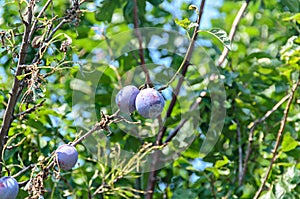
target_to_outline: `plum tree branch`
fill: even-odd
[[[246,0],[242,5],[237,14],[234,20],[230,30],[229,37],[230,41],[232,42],[236,32],[241,19],[251,0]],[[225,47],[221,55],[218,60],[218,65],[221,66],[224,62],[229,52],[230,51],[226,48]]]
[[[274,105],[272,109],[266,112],[264,116],[254,122],[253,123],[252,128],[251,126],[250,131],[248,139],[248,144],[244,161],[243,171],[240,179],[239,180],[239,184],[240,186],[243,182],[243,180],[247,171],[248,162],[250,158],[250,156],[252,152],[252,146],[253,142],[254,132],[257,126],[258,125],[263,122],[273,113],[287,100],[289,99],[290,95],[289,93],[288,95],[284,96],[281,100]]]
[[[105,130],[109,131],[108,128],[108,127],[114,120],[117,116],[119,112],[120,111],[118,111],[111,115],[104,115],[102,112],[102,116],[101,121],[95,124],[92,129],[91,129],[86,133],[70,145],[75,146],[80,143],[89,136],[93,133],[100,130]]]
[[[295,93],[299,85],[300,77],[299,75],[297,82],[293,85],[293,86],[288,99],[286,107],[284,111],[284,115],[282,121],[281,119],[280,127],[278,131],[275,145],[273,150],[272,151],[272,158],[269,165],[265,175],[261,184],[254,197],[254,199],[260,198],[259,197],[262,192],[266,182],[269,176],[271,170],[276,159],[277,151],[280,144],[281,138],[287,122],[288,113],[293,101]]]
[[[97,131],[104,130],[110,132],[109,127],[110,124],[113,123],[121,121],[124,121],[124,118],[120,117],[119,116],[119,110],[114,113],[115,114],[110,115],[106,115],[103,113],[102,112],[102,117],[100,121],[95,124],[92,128],[76,140],[68,144],[72,145],[70,146],[75,146],[77,145]],[[51,157],[47,158],[48,163],[46,165],[43,169],[43,171],[41,171],[43,175],[43,179],[46,179],[49,174],[49,172],[48,171],[57,164],[57,160],[55,157],[55,152],[52,152]],[[29,166],[32,168],[38,165],[37,163]],[[32,182],[35,179],[31,179]],[[22,172],[24,171],[19,171]]]
[[[0,131],[0,154],[2,154],[7,138],[9,129],[14,118],[14,110],[18,99],[23,89],[23,82],[20,80],[18,80],[17,76],[21,75],[23,71],[23,67],[21,67],[25,62],[28,48],[30,43],[29,42],[29,34],[31,29],[32,17],[33,13],[34,1],[30,1],[27,8],[27,21],[24,21],[25,30],[24,30],[21,47],[19,53],[19,57],[13,84],[10,94],[7,106],[4,113],[2,125]],[[2,176],[2,164],[0,164],[0,176]],[[0,157],[0,162],[3,162],[2,157]]]
[[[172,99],[167,111],[165,118],[166,119],[170,117],[176,102],[177,97],[176,96],[178,95],[188,68],[190,60],[191,59],[194,48],[195,42],[198,36],[198,32],[203,14],[204,10],[205,0],[202,0],[201,2],[197,20],[197,22],[196,20],[197,26],[195,26],[191,40],[185,57],[181,66],[182,66],[182,72],[181,70],[182,75],[179,80],[175,90],[173,94]],[[153,156],[153,163],[151,166],[151,172],[149,173],[147,186],[146,199],[152,199],[155,187],[156,177],[157,172],[156,169],[156,164],[159,154],[160,153],[155,153]],[[161,144],[165,133],[168,127],[164,126],[159,130],[156,140],[156,144]],[[174,132],[174,135],[176,135],[176,132]],[[182,125],[183,126],[184,122]]]
[[[196,23],[199,25],[195,27],[188,49],[186,58],[183,60],[182,74],[182,75],[179,79],[178,83],[175,89],[173,95],[172,93],[172,98],[170,104],[166,113],[166,115],[165,119],[166,119],[170,117],[174,107],[177,99],[177,95],[179,94],[181,86],[182,86],[188,67],[191,64],[189,63],[194,49],[195,42],[198,36],[198,31],[200,26],[201,20],[204,10],[205,0],[202,0],[201,3],[199,11],[198,16]],[[167,128],[165,125],[161,130],[162,131],[162,135],[161,138],[163,138]],[[158,142],[161,143],[161,142],[162,141]]]
[[[141,66],[145,74],[145,80],[146,85],[152,85],[150,75],[148,70],[145,64],[144,49],[143,51],[142,37],[139,28],[138,15],[138,11],[137,0],[133,0],[134,4],[133,10],[134,18],[134,26],[136,34],[138,40],[139,48],[138,53],[140,58],[141,64]]]
[[[45,12],[52,0],[48,0],[36,18],[33,22],[33,12],[35,5],[35,1],[32,0],[27,3],[27,10],[26,14],[27,16],[26,21],[21,14],[21,18],[25,26],[22,38],[22,43],[19,51],[18,60],[14,80],[11,92],[10,90],[7,106],[4,113],[3,120],[0,131],[0,154],[3,154],[5,144],[8,136],[8,132],[15,117],[14,112],[16,104],[22,92],[25,85],[24,81],[17,78],[17,76],[21,75],[26,68],[24,66],[26,62],[27,53],[31,38],[34,33],[38,18]],[[70,20],[64,19],[53,29],[51,33],[46,40],[50,41],[53,36],[60,27],[64,24]],[[34,63],[40,59],[39,52],[31,62]],[[0,164],[0,178],[2,175],[2,164]],[[0,157],[0,163],[3,163],[2,157]]]

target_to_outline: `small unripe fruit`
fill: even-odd
[[[19,190],[19,186],[17,181],[12,177],[8,176],[9,177],[4,177],[0,178],[0,199],[15,199],[17,197]]]
[[[152,88],[146,88],[148,89],[141,90],[139,94],[137,95],[136,100],[136,108],[139,114],[144,117],[147,118],[157,118],[161,113],[164,107],[165,102],[163,96],[156,90]]]
[[[58,163],[59,163],[59,167],[64,170],[71,170],[75,165],[78,159],[78,153],[75,147],[72,146],[67,144],[63,144],[65,145],[60,146],[56,151]]]
[[[132,85],[130,85],[122,88],[117,94],[116,99],[116,103],[118,106],[121,112],[127,113],[131,113],[135,111],[136,110],[135,103],[136,97],[140,91],[139,90],[138,88]]]

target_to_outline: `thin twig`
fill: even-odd
[[[79,4],[80,5],[81,5],[87,1],[85,0],[81,0]]]
[[[241,127],[239,121],[239,120],[236,121],[237,127],[237,139],[238,149],[239,159],[237,160],[239,160],[238,164],[239,162],[238,169],[238,175],[239,185],[241,185],[243,176],[243,156],[241,136]]]
[[[92,129],[91,129],[77,140],[70,145],[75,146],[80,143],[93,133],[97,131],[101,130],[101,128],[99,124],[100,123],[96,123],[93,127]]]
[[[18,182],[19,188],[24,187],[28,184],[29,180],[25,180],[27,181]]]
[[[215,187],[214,183],[215,185],[214,181],[213,176],[210,176],[210,185],[212,193],[212,195],[214,199],[217,199],[217,196],[215,191]]]
[[[286,107],[284,111],[284,115],[282,121],[281,119],[280,127],[277,134],[276,142],[274,148],[272,152],[272,158],[266,173],[264,178],[259,188],[254,197],[254,199],[257,199],[260,195],[263,190],[264,187],[269,176],[271,170],[276,159],[277,152],[281,139],[283,132],[287,122],[287,119],[290,107],[294,98],[295,91],[296,91],[299,85],[300,75],[298,81],[294,84],[288,100],[287,103]]]
[[[134,4],[133,12],[134,16],[134,26],[138,41],[139,45],[139,50],[138,50],[141,63],[141,66],[145,74],[145,81],[146,85],[152,85],[149,72],[145,64],[144,51],[143,49],[142,38],[139,28],[138,21],[138,11],[137,0],[133,0]]]
[[[189,119],[190,117],[183,119],[178,125],[170,134],[164,142],[165,144],[170,142],[177,134],[179,131]],[[202,101],[202,99],[206,94],[206,92],[203,92],[201,95],[201,97],[198,97],[194,103],[189,110],[191,112],[195,110],[196,110],[196,109]]]
[[[78,139],[70,144],[73,146],[75,146],[80,143],[93,133],[100,130],[108,130],[108,125],[112,123],[114,118],[118,116],[119,110],[112,115],[104,115],[102,112],[102,116],[101,121],[95,124],[92,129],[91,129]]]
[[[141,122],[140,121],[136,122],[130,121],[125,118],[121,116],[117,116],[115,117],[118,123],[119,122],[124,122],[128,124],[139,125],[141,125]]]
[[[24,139],[23,137],[21,141],[20,141],[16,144],[15,144],[8,146],[6,144],[5,150],[11,150],[18,147],[22,145],[27,138],[25,136]]]
[[[248,162],[250,158],[250,156],[252,152],[252,147],[254,135],[254,131],[255,131],[257,125],[263,122],[273,113],[288,99],[289,99],[290,95],[291,94],[289,94],[285,96],[277,103],[276,103],[272,109],[266,112],[266,114],[261,118],[255,121],[252,126],[250,130],[249,136],[248,139],[248,144],[246,154],[245,156],[243,170],[242,175],[240,181],[241,185],[242,183],[244,178],[247,171]]]
[[[231,42],[232,42],[236,32],[241,19],[242,18],[245,11],[249,4],[250,0],[246,0],[242,5],[237,14],[234,20],[229,34],[229,38]],[[230,51],[226,48],[225,47],[221,55],[218,60],[218,65],[220,66],[224,63],[225,59],[227,56],[229,52]]]
[[[34,21],[32,25],[31,30],[28,37],[28,40],[31,40],[32,36],[33,36],[34,32],[36,29],[36,25],[39,19],[44,13],[45,11],[48,7],[52,1],[53,0],[48,0],[45,5],[44,5],[42,9],[37,16]]]
[[[44,40],[46,41],[42,43],[44,44],[40,47],[33,60],[32,63],[34,63],[38,62],[41,58],[42,54],[39,52],[45,52],[45,51],[49,44],[47,44],[53,37],[56,32],[65,24],[70,21],[66,19],[63,19],[52,31],[49,36]]]
[[[14,114],[14,118],[17,118],[25,115],[30,113],[34,111],[38,108],[42,106],[43,106],[43,105],[46,100],[47,99],[43,99],[40,103],[37,104],[30,108],[29,108],[26,110],[22,112],[15,115]]]
[[[22,170],[12,176],[13,177],[15,178],[19,176],[25,172],[35,167],[35,164],[32,164],[28,166],[23,168]]]
[[[64,19],[61,21],[60,22],[52,31],[45,41],[45,42],[49,42],[51,40],[53,36],[65,23],[69,22],[69,20],[65,19]]]

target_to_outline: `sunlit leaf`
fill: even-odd
[[[298,146],[298,142],[289,134],[291,133],[286,133],[285,135],[284,133],[282,144],[282,151],[286,152],[294,149]]]
[[[189,25],[190,27],[191,21],[187,18],[185,18],[182,20],[175,19],[175,23],[181,27],[185,29],[188,29]]]
[[[215,168],[220,168],[229,163],[229,161],[227,157],[225,156],[223,156],[223,160],[218,160],[215,164]]]
[[[224,45],[228,50],[231,50],[231,42],[227,34],[224,30],[220,29],[212,29],[208,31],[204,30],[200,30],[199,33],[206,35],[209,34],[211,35]]]

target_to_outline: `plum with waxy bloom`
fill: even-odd
[[[131,113],[135,111],[136,110],[135,103],[136,97],[140,91],[139,90],[138,88],[132,85],[130,85],[123,87],[117,94],[116,99],[116,103],[118,106],[121,112],[127,113]]]
[[[0,178],[0,199],[15,199],[17,196],[19,191],[19,187],[18,183],[13,177],[9,176],[5,177]]]
[[[161,113],[164,107],[165,103],[165,101],[162,95],[156,90],[152,88],[147,88],[145,89],[140,91],[136,98],[136,108],[139,114],[144,117],[147,118],[157,118]]]
[[[57,160],[59,164],[59,167],[64,170],[71,170],[75,165],[78,159],[78,153],[75,147],[67,144],[65,144],[61,146],[56,150],[57,158]]]

